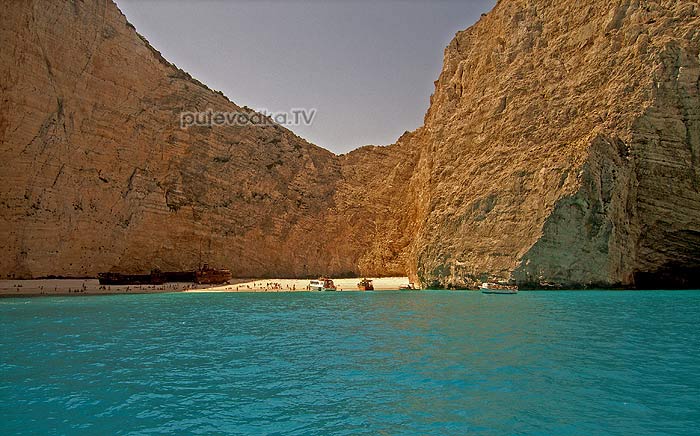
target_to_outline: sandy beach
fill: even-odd
[[[35,280],[0,280],[0,297],[5,297],[65,295],[108,295],[112,294],[182,292],[190,289],[205,288],[207,285],[198,285],[191,283],[166,283],[162,285],[134,285],[102,286],[97,279],[39,279]]]
[[[192,289],[186,290],[189,292],[282,292],[307,291],[307,286],[311,280],[308,279],[258,279],[229,284],[221,286]],[[373,282],[375,290],[398,290],[400,286],[410,283],[408,277],[385,277],[383,278],[370,278]],[[333,280],[339,291],[357,291],[357,284],[362,278],[346,278]]]
[[[191,283],[168,283],[161,285],[136,285],[104,286],[100,285],[97,279],[39,279],[37,280],[0,280],[0,297],[24,297],[57,295],[66,296],[95,295],[160,293],[175,292],[283,292],[306,291],[310,279],[232,279],[229,284],[221,285],[199,285]],[[375,290],[394,290],[409,282],[408,277],[373,278]],[[334,281],[339,291],[356,291],[359,278],[336,279]]]

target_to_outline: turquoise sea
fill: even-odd
[[[306,435],[409,434],[421,435],[508,434],[595,435],[700,434],[700,291],[587,292],[523,292],[515,296],[484,295],[473,292],[425,291],[417,292],[120,295],[96,297],[61,297],[0,300],[0,433],[53,435],[264,434]]]

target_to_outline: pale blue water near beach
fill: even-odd
[[[341,434],[492,434],[613,435],[700,434],[700,292],[522,292],[516,296],[497,296],[466,292],[422,292],[233,294],[176,294],[0,300],[0,434],[134,435],[171,434]]]

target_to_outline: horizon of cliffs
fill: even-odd
[[[11,3],[0,20],[5,49],[0,60],[4,109],[0,115],[1,154],[0,239],[7,255],[0,260],[0,277],[93,276],[102,271],[192,270],[202,263],[229,268],[237,277],[376,276],[407,275],[425,287],[471,288],[486,280],[511,280],[525,287],[699,287],[700,278],[700,6],[691,1],[589,1],[584,7],[572,1],[502,0],[473,27],[458,33],[445,50],[444,63],[423,126],[385,147],[365,147],[337,156],[276,125],[180,128],[180,114],[205,110],[250,113],[168,62],[133,27],[112,1],[75,2],[68,7],[56,0]]]

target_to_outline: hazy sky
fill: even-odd
[[[311,126],[290,127],[293,131],[311,142],[337,153],[343,153],[366,144],[383,145],[393,143],[403,132],[420,126],[441,68],[444,49],[456,32],[470,26],[495,5],[496,0],[439,0],[435,1],[399,0],[324,1],[320,0],[245,1],[117,0],[117,4],[137,30],[167,59],[213,89],[220,90],[237,104],[270,111],[288,111],[293,108],[314,108],[318,111]]]

